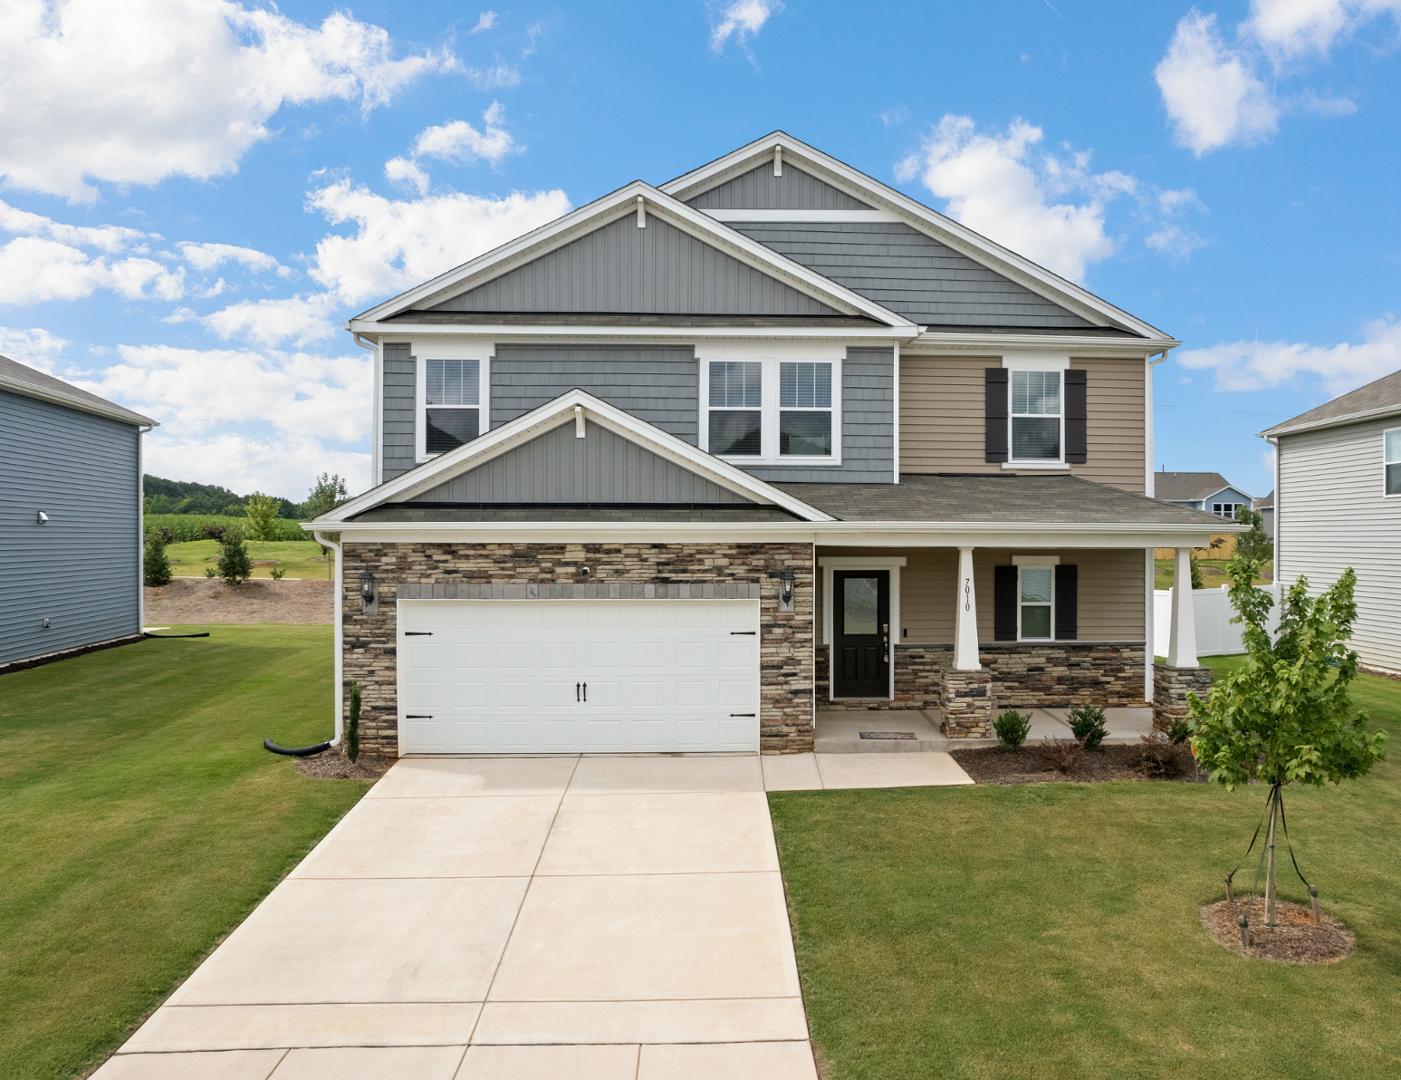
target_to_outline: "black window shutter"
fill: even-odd
[[[999,565],[994,567],[994,641],[1015,641],[1017,637],[1018,615],[1018,571],[1015,565]]]
[[[1076,565],[1058,564],[1055,569],[1055,632],[1057,640],[1074,640],[1078,638],[1078,569]]]
[[[1008,462],[1008,370],[1000,367],[985,369],[985,460],[990,463]]]
[[[1087,371],[1070,369],[1064,373],[1065,398],[1066,461],[1070,464],[1084,464],[1087,460]]]

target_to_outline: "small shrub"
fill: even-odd
[[[349,759],[353,764],[358,758],[359,752],[359,723],[362,700],[362,692],[361,685],[353,680],[348,686],[349,694],[348,713],[346,731],[346,752]]]
[[[1071,710],[1068,716],[1068,723],[1075,738],[1087,750],[1097,750],[1106,734],[1105,715],[1103,708],[1085,706]]]
[[[204,569],[204,575],[206,579],[212,579],[216,577],[218,573],[215,567],[207,566]]]
[[[1150,778],[1170,778],[1184,775],[1190,768],[1190,755],[1183,745],[1173,742],[1170,736],[1158,731],[1151,731],[1141,737],[1140,756],[1137,770],[1144,776]]]
[[[1046,763],[1063,774],[1069,774],[1074,771],[1082,753],[1082,745],[1074,740],[1055,737],[1049,737],[1043,740],[1040,749],[1041,754]]]
[[[272,579],[280,581],[285,577],[285,568],[278,566],[276,566],[271,568],[269,572]]]
[[[278,498],[256,493],[245,499],[245,524],[249,535],[253,540],[268,541],[276,539],[278,534],[277,521],[281,503]]]
[[[236,530],[227,529],[220,541],[220,550],[218,564],[218,574],[228,586],[237,587],[250,577],[252,569],[250,556],[243,538]]]
[[[995,731],[1002,745],[1012,750],[1020,749],[1028,734],[1030,725],[1030,715],[1014,710],[1007,710],[1000,714],[994,722]]]
[[[1169,741],[1174,745],[1184,745],[1191,736],[1191,725],[1185,717],[1178,717],[1172,721],[1166,734]]]
[[[143,558],[143,581],[146,586],[157,587],[167,585],[172,579],[172,570],[163,537],[159,534],[153,534],[146,537]]]

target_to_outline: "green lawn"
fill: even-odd
[[[210,639],[150,640],[0,677],[0,1078],[75,1077],[117,1046],[364,792],[363,783],[308,780],[260,747],[265,735],[294,746],[327,737],[331,724],[332,646],[329,626],[215,626]]]
[[[1263,809],[1264,792],[1172,783],[1075,784],[774,794],[770,798],[796,937],[799,966],[813,1034],[830,1080],[937,1077],[1348,1077],[1401,1075],[1401,1027],[1395,1016],[1401,958],[1401,745],[1401,683],[1363,677],[1359,697],[1377,723],[1392,732],[1392,756],[1363,780],[1338,788],[1288,791],[1289,823],[1303,869],[1320,888],[1323,902],[1357,932],[1358,952],[1338,965],[1304,968],[1244,959],[1208,941],[1197,921],[1198,904],[1223,896],[1222,877],[1240,856]],[[1307,899],[1287,868],[1280,877],[1285,895]]]
[[[1202,588],[1215,588],[1227,584],[1226,569],[1229,559],[1198,559],[1197,563],[1201,574]],[[1175,574],[1174,560],[1160,558],[1155,560],[1155,589],[1171,589]],[[1264,568],[1258,583],[1266,586],[1272,579],[1270,566]]]
[[[253,564],[253,577],[268,578],[274,566],[282,567],[287,578],[312,578],[328,580],[328,562],[317,543],[304,541],[246,541]],[[215,540],[203,540],[168,545],[166,550],[175,576],[202,576],[206,567],[217,568],[219,545]]]

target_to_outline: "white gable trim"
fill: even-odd
[[[808,522],[834,520],[828,515],[736,467],[730,465],[584,391],[575,388],[540,407],[351,500],[313,522],[317,527],[328,531],[367,510],[385,503],[414,497],[495,458],[560,425],[576,421],[576,406],[588,419],[671,462],[696,473],[733,492],[761,503],[777,506]]]
[[[1172,341],[1161,331],[1098,296],[867,175],[779,130],[661,185],[661,190],[684,201],[754,167],[780,147],[789,162],[797,161],[805,172],[879,209],[894,210],[910,224],[960,252],[1082,316],[1102,318],[1156,342]]]
[[[715,219],[638,180],[354,317],[349,324],[362,331],[369,325],[423,303],[443,300],[481,285],[625,215],[636,213],[641,206],[692,236],[838,311],[870,317],[883,325],[907,328],[912,336],[917,331],[914,323],[724,225]]]

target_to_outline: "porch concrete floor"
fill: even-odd
[[[1105,744],[1135,744],[1152,729],[1153,712],[1151,708],[1116,707],[1105,709],[1107,734],[1104,740]],[[1033,744],[1050,737],[1073,738],[1066,718],[1071,710],[1066,708],[1031,709],[1031,725],[1027,741]]]
[[[815,747],[818,756],[868,754],[911,754],[946,753],[951,750],[996,745],[997,739],[947,738],[940,732],[940,714],[938,710],[897,709],[887,710],[830,709],[818,711],[816,720]],[[1152,729],[1152,708],[1116,707],[1106,709],[1106,744],[1133,744]],[[1022,708],[1030,716],[1029,745],[1047,738],[1072,738],[1067,719],[1069,708]],[[861,732],[908,734],[914,738],[873,739],[861,737]]]

